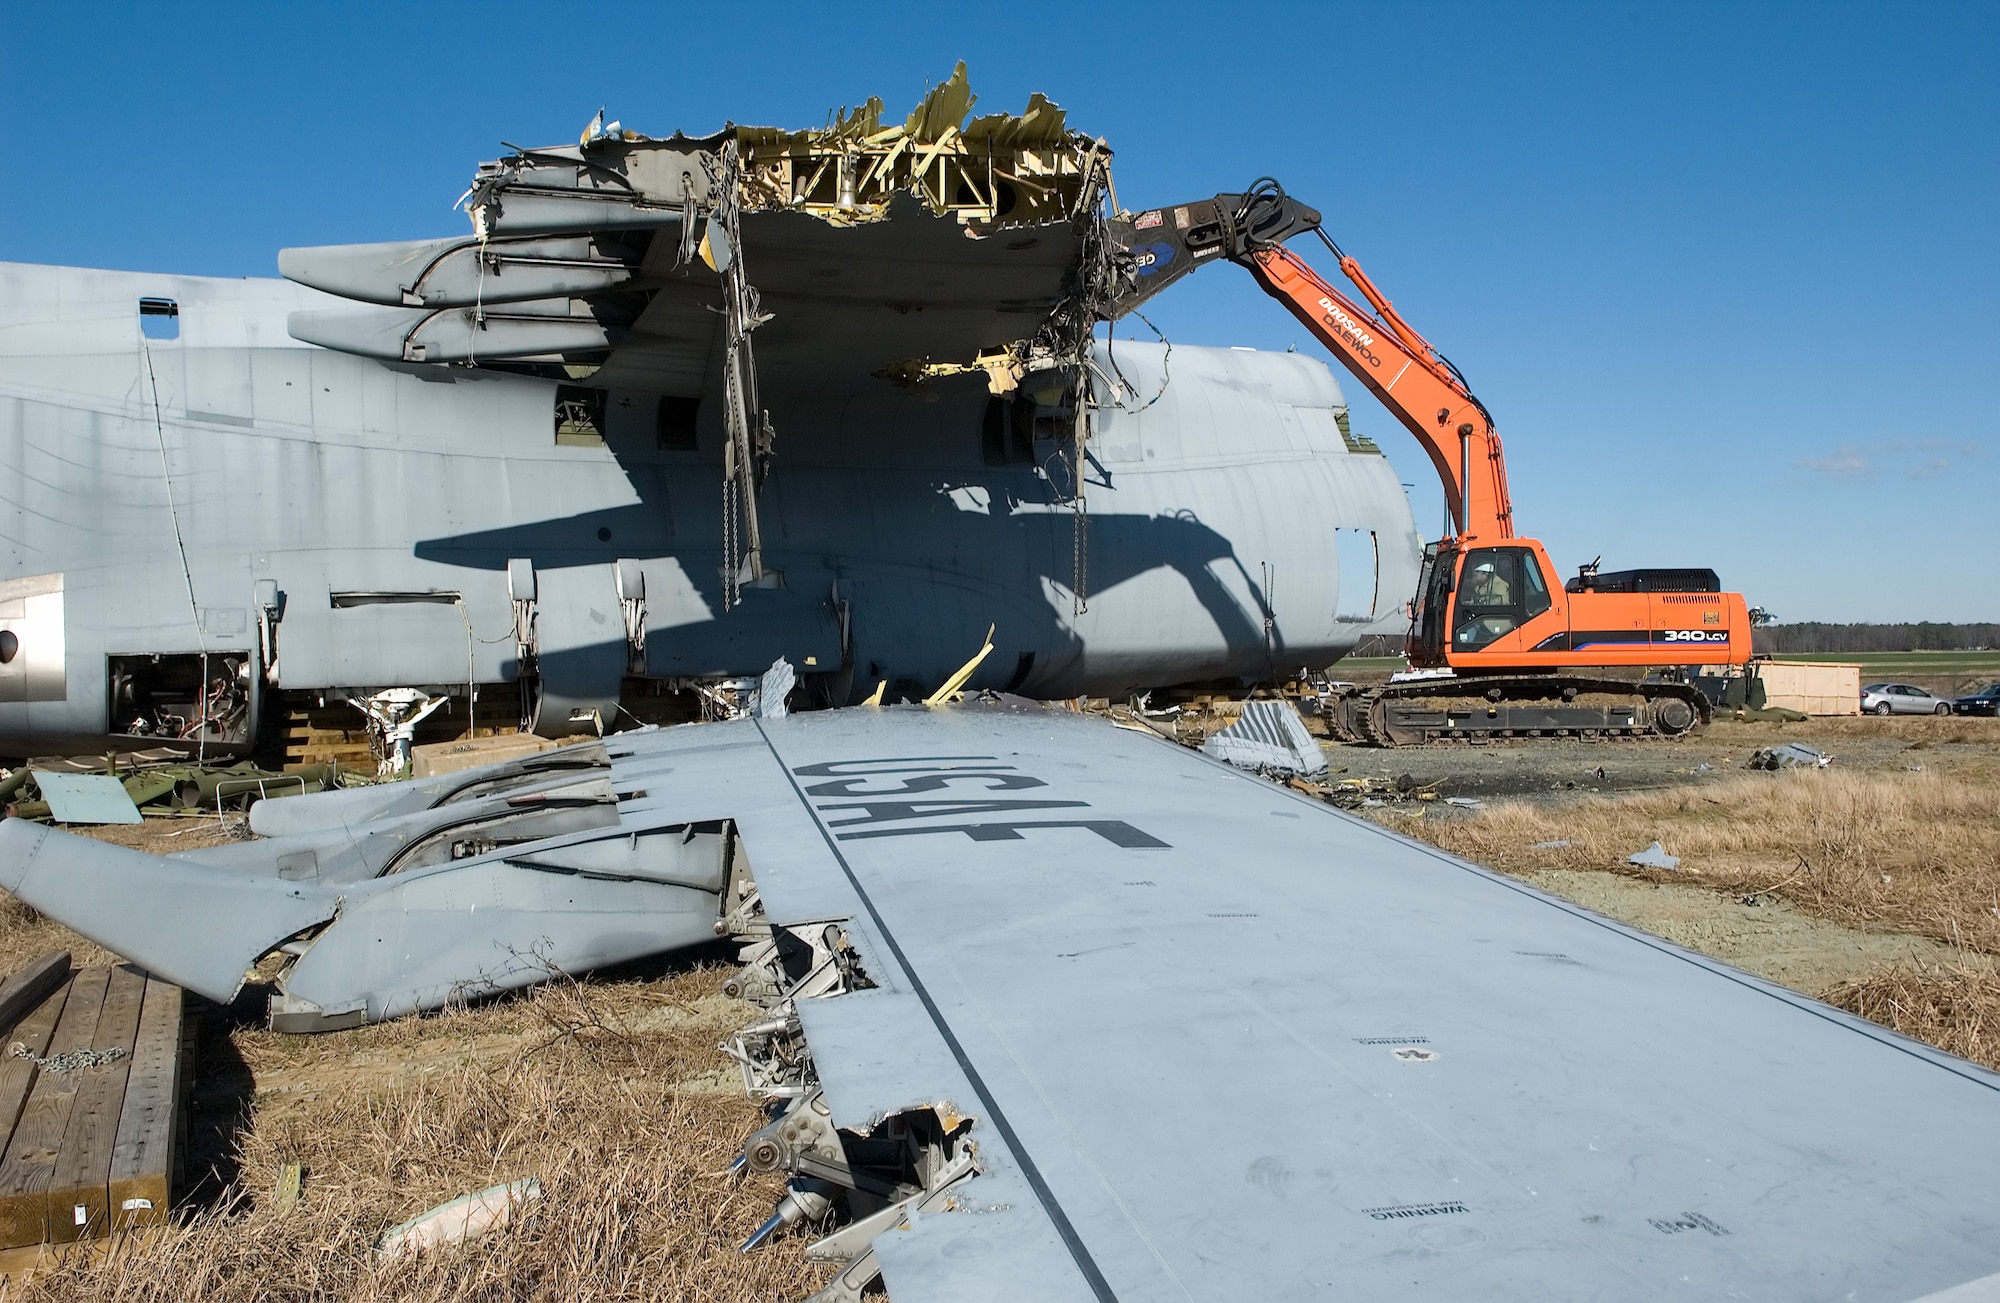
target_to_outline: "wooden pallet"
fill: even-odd
[[[0,988],[0,1026],[7,1027],[5,1056],[0,1058],[0,1122],[8,1135],[0,1156],[0,1249],[103,1237],[115,1231],[163,1224],[168,1215],[185,1080],[184,996],[182,990],[128,965],[71,970],[66,952],[43,957]],[[61,1070],[82,1057],[101,1061]]]
[[[373,774],[377,765],[362,712],[343,699],[327,698],[323,706],[315,696],[301,693],[289,697],[285,739],[284,766],[288,771],[306,765],[333,763],[345,769]],[[419,745],[516,732],[519,726],[519,696],[513,684],[481,685],[472,728],[468,731],[462,695],[418,725],[415,741]]]

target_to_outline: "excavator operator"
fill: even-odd
[[[1483,561],[1476,566],[1468,587],[1469,605],[1481,607],[1503,607],[1512,605],[1511,587],[1506,580],[1499,576],[1492,561]]]

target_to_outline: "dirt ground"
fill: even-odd
[[[731,957],[721,945],[699,954],[552,984],[526,997],[317,1037],[279,1034],[261,1028],[265,990],[253,985],[228,1009],[192,998],[199,1030],[185,1177],[174,1227],[120,1243],[110,1255],[75,1246],[56,1256],[0,1255],[0,1299],[116,1303],[504,1300],[803,1299],[825,1284],[830,1269],[803,1261],[799,1234],[781,1234],[750,1256],[736,1249],[769,1214],[783,1188],[774,1177],[739,1179],[726,1172],[744,1137],[765,1121],[717,1044],[763,1010],[721,994]],[[448,1199],[527,1176],[541,1179],[542,1199],[519,1229],[464,1248],[384,1261],[373,1248],[385,1230]],[[0,973],[53,949],[69,949],[76,964],[116,962],[116,957],[0,893]],[[163,854],[243,838],[241,821],[206,817],[76,831]],[[302,1168],[300,1195],[290,1201],[280,1191],[287,1166]]]
[[[190,1137],[190,1180],[177,1226],[106,1256],[80,1253],[45,1261],[3,1298],[125,1300],[799,1298],[825,1281],[791,1234],[748,1256],[734,1249],[771,1210],[778,1184],[725,1175],[736,1145],[762,1121],[714,1046],[759,1011],[720,994],[729,958],[723,952],[610,974],[488,1006],[310,1038],[262,1031],[255,989],[230,1009],[205,1008]],[[1385,751],[1330,747],[1329,796],[1388,826],[1522,878],[1538,887],[1988,1064],[2000,1064],[2000,722],[1981,719],[1862,719],[1786,724],[1721,722],[1703,737],[1672,743],[1521,742]],[[530,1174],[544,1181],[539,1208],[520,1230],[467,1249],[384,1263],[371,1249],[385,1228],[451,1197]],[[86,964],[114,957],[8,899],[0,902],[0,972],[61,946]],[[96,830],[103,838],[167,853],[244,836],[240,824],[209,817]],[[1833,755],[1827,769],[1770,773],[1745,768],[1753,752],[1797,740]],[[1682,861],[1674,870],[1634,868],[1624,857],[1656,840]],[[293,1203],[278,1194],[288,1164],[304,1169],[302,1195]]]
[[[1698,737],[1669,742],[1540,739],[1385,750],[1334,746],[1327,750],[1334,775],[1392,780],[1408,774],[1420,785],[1436,784],[1440,796],[1512,798],[1555,804],[1594,794],[1614,794],[1716,783],[1743,775],[1752,753],[1798,741],[1831,755],[1838,771],[1886,775],[1927,772],[2000,779],[2000,720],[1970,717],[1858,717],[1851,719],[1817,719],[1799,723],[1718,721]]]
[[[1545,890],[1986,1064],[2000,1064],[2000,720],[1929,717],[1829,719],[1792,723],[1720,721],[1703,736],[1671,743],[1523,741],[1386,751],[1329,746],[1329,798],[1389,827],[1521,878]],[[1825,769],[1750,769],[1754,754],[1794,741],[1832,757]],[[1640,868],[1627,859],[1655,842],[1681,862],[1672,869]]]

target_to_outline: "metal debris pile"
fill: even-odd
[[[8,817],[63,823],[137,823],[146,815],[165,816],[244,808],[261,799],[330,790],[343,782],[338,767],[332,764],[305,765],[284,771],[265,769],[247,761],[224,764],[189,764],[177,752],[136,752],[94,757],[33,759],[13,771],[0,771],[0,809]]]
[[[1814,769],[1825,768],[1831,764],[1833,757],[1817,748],[1798,743],[1788,743],[1776,747],[1756,750],[1746,761],[1746,767],[1755,770],[1775,771],[1788,768],[1801,768]]]
[[[1393,779],[1365,777],[1342,778],[1322,783],[1295,778],[1286,784],[1293,789],[1341,809],[1357,810],[1407,804],[1416,807],[1410,813],[1419,813],[1430,804],[1442,802],[1449,805],[1471,804],[1474,809],[1479,805],[1468,798],[1446,798],[1440,793],[1441,779],[1424,785],[1407,773]]]
[[[765,127],[739,127],[732,131],[742,156],[741,195],[746,210],[795,209],[839,225],[885,220],[891,200],[902,192],[914,195],[939,216],[953,215],[974,231],[1071,219],[1093,204],[1099,186],[1109,186],[1110,151],[1105,142],[1068,129],[1065,112],[1037,91],[1019,115],[998,113],[967,120],[977,99],[969,87],[966,65],[960,61],[950,78],[930,91],[902,123],[882,123],[883,101],[874,96],[853,112],[843,108],[824,128],[791,132]],[[626,132],[623,142],[644,138]]]

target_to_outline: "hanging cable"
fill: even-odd
[[[202,662],[202,715],[197,736],[198,745],[197,762],[205,762],[205,748],[207,728],[207,652],[183,533],[178,517],[158,392],[157,380],[149,346],[142,341],[142,352],[147,368],[151,401],[169,514],[184,578],[192,626]]]
[[[1169,369],[1172,346],[1170,341],[1159,328],[1146,317],[1135,309],[1132,314],[1149,327],[1164,346],[1165,350],[1162,356],[1162,374],[1160,388],[1153,397],[1139,407],[1133,410],[1133,415],[1142,412],[1157,402],[1163,396],[1170,384],[1170,373]]]

